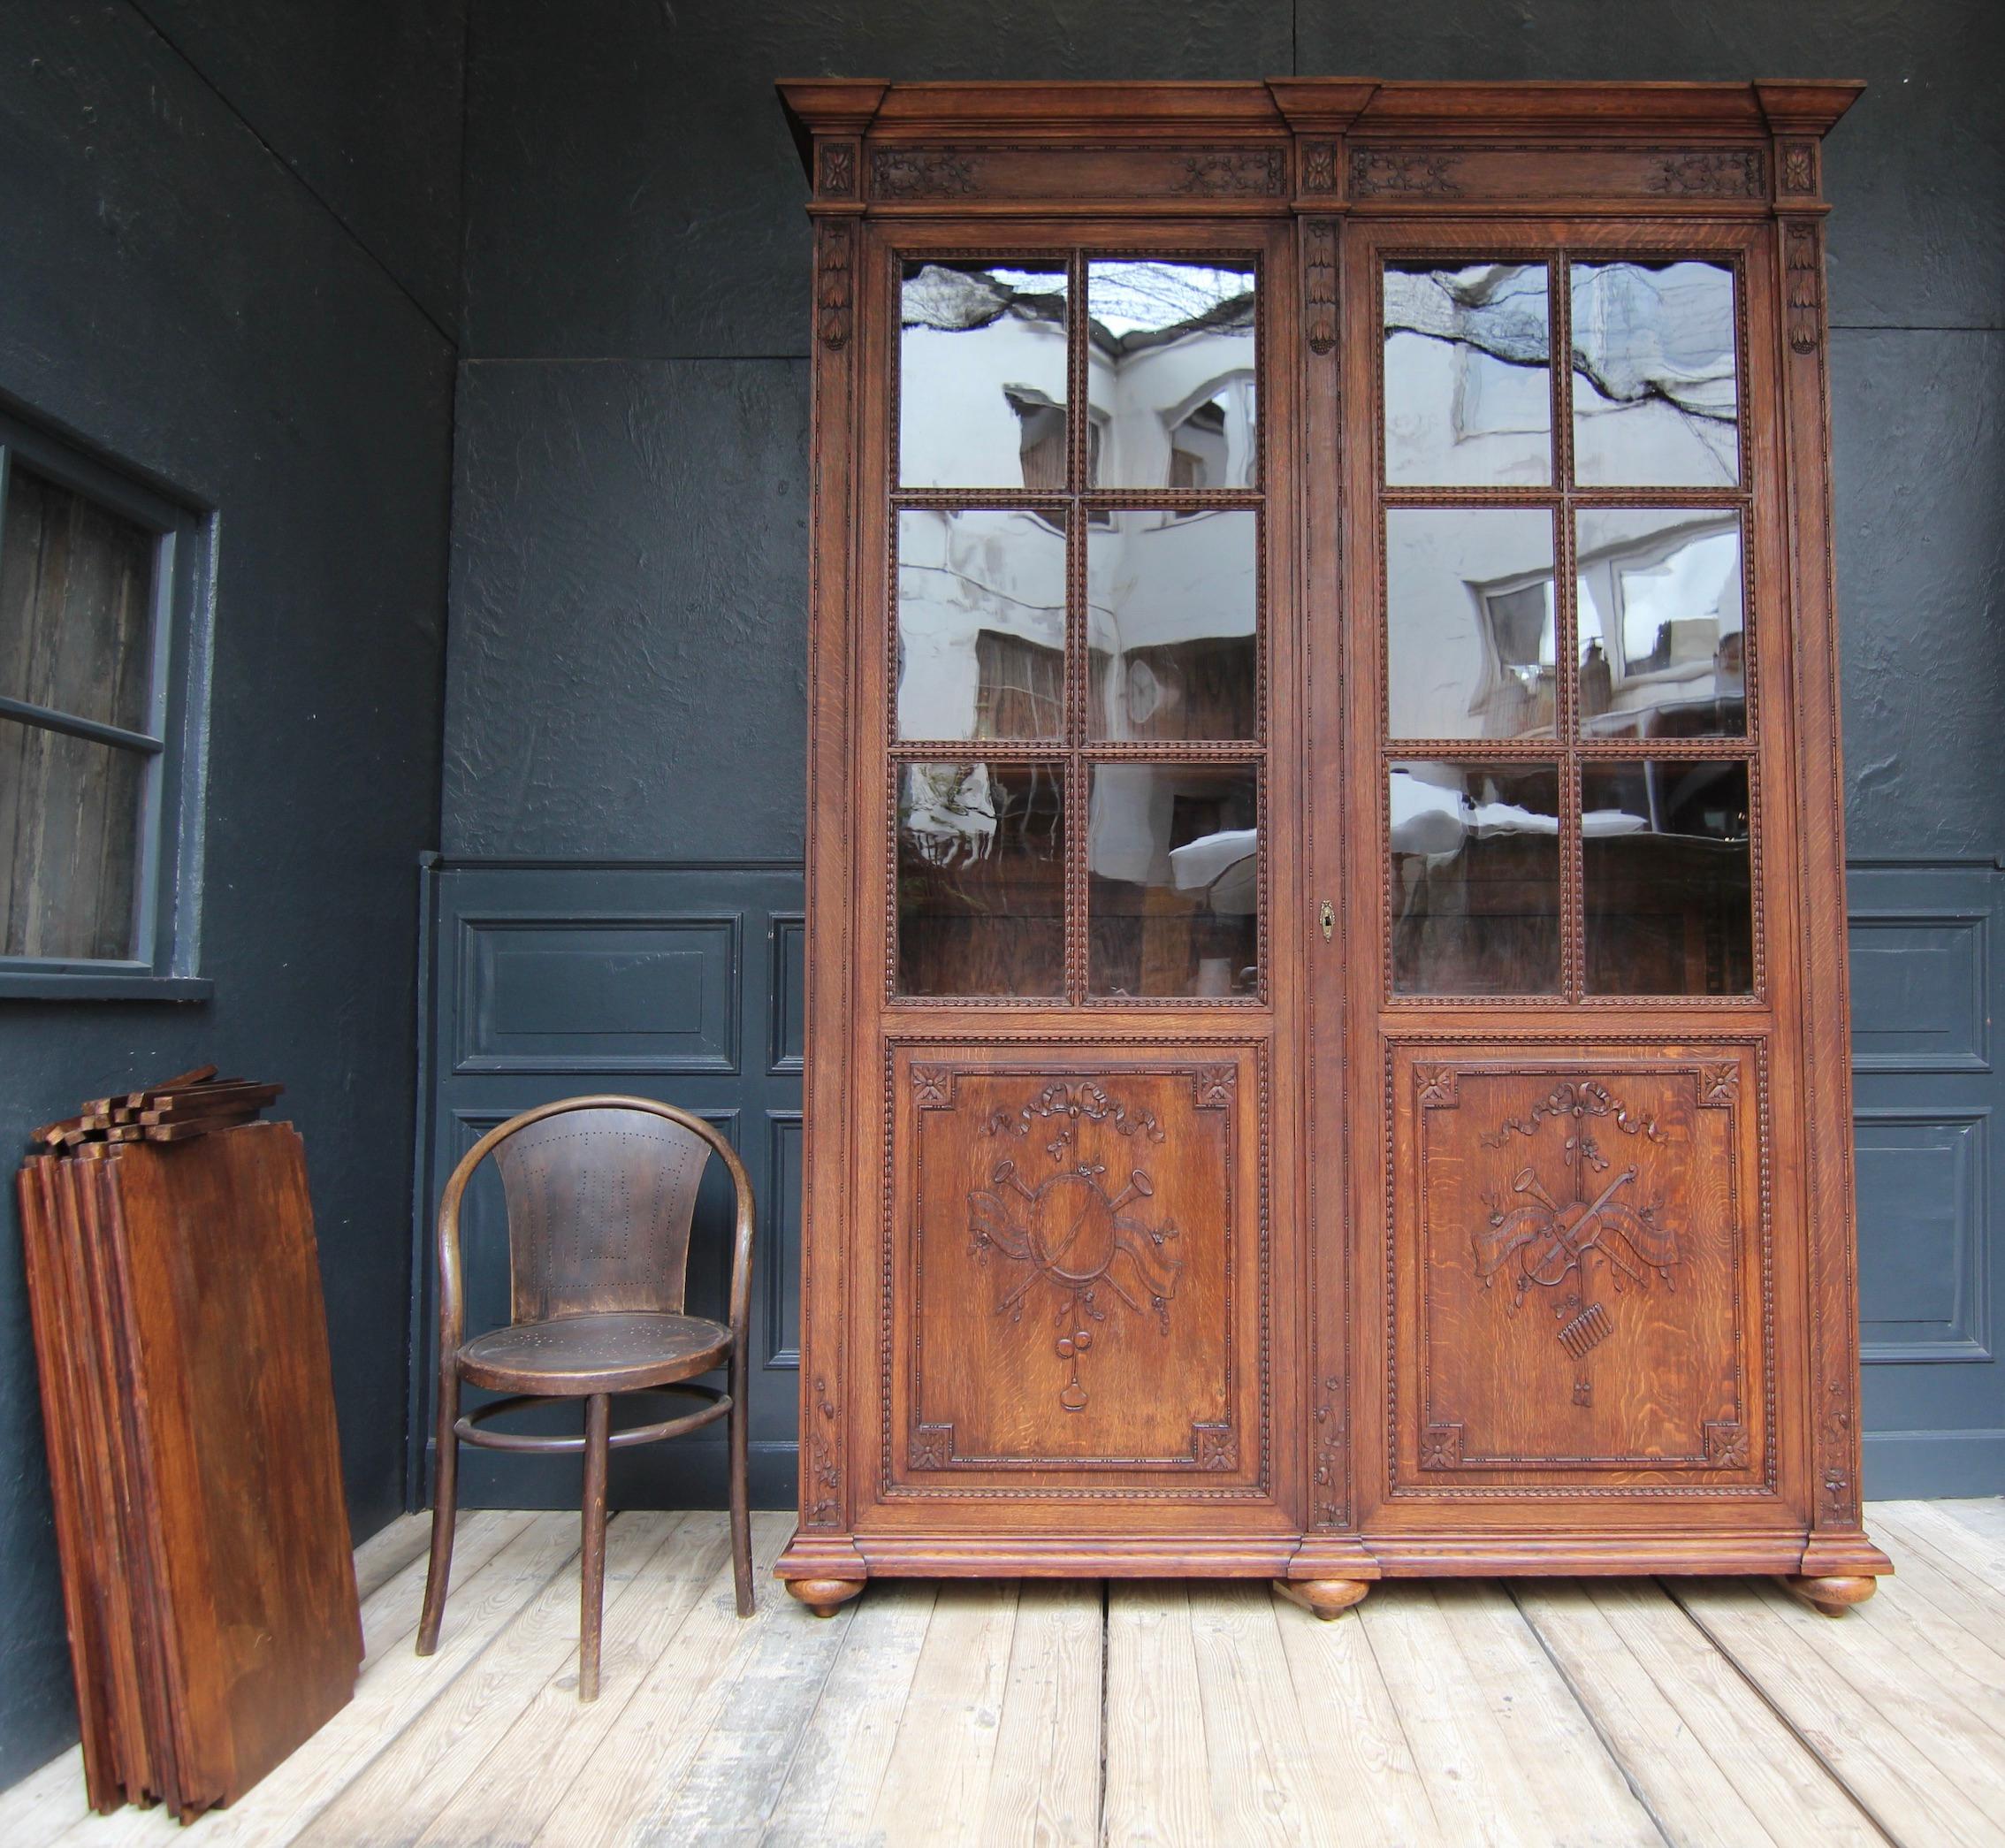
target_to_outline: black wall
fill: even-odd
[[[217,509],[213,692],[201,973],[214,980],[214,999],[198,1004],[0,1002],[0,1145],[10,1170],[29,1127],[91,1096],[208,1060],[289,1087],[281,1106],[306,1137],[331,1327],[347,1485],[358,1538],[402,1508],[417,853],[436,841],[457,270],[461,22],[455,6],[374,0],[233,8],[215,0],[0,1],[0,393]],[[0,1214],[0,1786],[34,1768],[74,1738],[74,1718],[11,1186]]]

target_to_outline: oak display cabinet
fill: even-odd
[[[1821,143],[1856,84],[1477,85],[1289,79],[1262,85],[782,84],[812,185],[814,344],[809,981],[800,1526],[778,1569],[804,1603],[827,1613],[877,1575],[1261,1575],[1329,1615],[1391,1574],[1772,1572],[1833,1613],[1867,1595],[1888,1562],[1862,1531],[1840,772],[1829,508]]]

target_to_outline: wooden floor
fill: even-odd
[[[1767,1583],[1739,1581],[1417,1582],[1380,1586],[1354,1614],[1322,1624],[1257,1584],[889,1584],[818,1623],[765,1577],[790,1523],[759,1516],[759,1615],[736,1620],[720,1516],[622,1515],[610,1529],[604,1696],[590,1707],[576,1702],[576,1517],[487,1512],[465,1516],[440,1653],[415,1657],[426,1523],[402,1521],[360,1551],[368,1654],[354,1704],[240,1804],[180,1831],[157,1812],[88,1816],[73,1751],[0,1798],[0,1844],[316,1844],[1025,1843],[1353,1843],[2005,1844],[2005,1501],[1878,1504],[1868,1523],[1900,1569],[1872,1602],[1838,1622],[1806,1611]]]

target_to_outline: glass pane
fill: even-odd
[[[1388,483],[1405,485],[1547,485],[1552,480],[1548,272],[1544,264],[1478,263],[1448,268],[1388,268],[1384,279],[1385,467]]]
[[[150,600],[157,540],[156,534],[16,462],[7,474],[4,528],[0,528],[0,694],[137,732],[151,731]]]
[[[1089,992],[1097,997],[1193,997],[1211,998],[1258,994],[1258,772],[1252,767],[1116,764],[1095,766],[1091,772],[1088,860]]]
[[[1746,995],[1753,987],[1748,772],[1745,763],[1654,761],[1583,765],[1582,788],[1587,991],[1596,995]]]
[[[1032,489],[1063,492],[1066,485],[1067,355],[1064,269],[908,262],[902,290],[898,479],[904,488]]]
[[[964,761],[910,764],[898,768],[898,991],[909,995],[1057,997],[1063,992],[1063,767],[1059,762],[1013,765]]]
[[[1386,515],[1388,722],[1393,738],[1515,738],[1553,735],[1557,668],[1552,521],[1541,508],[1391,508]]]
[[[1404,762],[1392,765],[1389,781],[1393,989],[1407,995],[1557,994],[1560,987],[1559,807],[1558,767],[1551,763],[1484,766],[1460,762]]]
[[[1257,517],[1251,510],[1188,513],[1123,509],[1088,531],[1089,732],[1096,738],[1155,740],[1252,739],[1257,731],[1258,680],[1256,644]]]
[[[1056,738],[1063,735],[1066,544],[1063,531],[1043,515],[1023,511],[908,509],[897,515],[898,736],[907,739]]]
[[[1581,652],[1579,697],[1583,736],[1636,739],[1746,735],[1742,539],[1738,515],[1717,509],[1590,509],[1577,515],[1577,623]]]
[[[1697,262],[1657,263],[1574,264],[1572,273],[1574,477],[1581,485],[1732,486],[1740,476],[1733,274],[1724,266]]]
[[[0,955],[78,959],[128,958],[133,954],[133,899],[146,758],[141,754],[0,719]]]
[[[1157,260],[1111,259],[1088,264],[1088,413],[1094,439],[1089,461],[1090,485],[1109,488],[1242,489],[1257,485],[1255,372],[1255,281],[1254,269]]]

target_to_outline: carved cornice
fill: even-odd
[[[1648,183],[1650,190],[1673,196],[1761,198],[1765,193],[1765,163],[1759,149],[1700,150],[1665,156]]]

